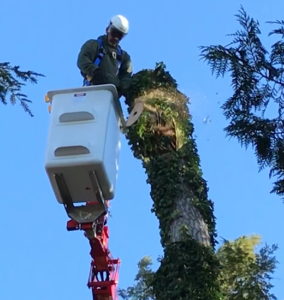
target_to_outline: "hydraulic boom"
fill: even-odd
[[[72,219],[67,222],[67,231],[83,230],[86,238],[88,238],[91,249],[90,254],[92,258],[88,282],[87,286],[92,289],[93,300],[118,300],[117,291],[117,287],[119,274],[120,260],[113,258],[108,247],[109,229],[106,223],[107,215],[105,214],[99,218],[95,223],[86,223],[80,224]],[[90,202],[86,205],[97,205],[97,202]]]

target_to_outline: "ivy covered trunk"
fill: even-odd
[[[176,300],[180,299],[203,300],[211,300],[220,299],[220,291],[218,283],[219,265],[214,253],[215,239],[215,219],[213,213],[213,203],[209,200],[207,195],[208,189],[200,168],[200,162],[193,136],[193,126],[188,108],[188,99],[185,95],[178,91],[176,82],[166,70],[162,62],[153,70],[143,70],[133,75],[130,92],[126,100],[130,113],[136,103],[140,102],[144,103],[144,111],[136,123],[130,127],[127,136],[135,157],[141,159],[148,176],[147,182],[151,185],[151,196],[153,200],[153,211],[159,220],[161,240],[164,253],[161,263],[150,284],[153,289],[156,300]]]

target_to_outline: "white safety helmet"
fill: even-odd
[[[116,15],[111,18],[108,28],[108,32],[113,35],[120,39],[122,39],[128,33],[129,29],[129,23],[128,21],[124,16],[120,15]]]

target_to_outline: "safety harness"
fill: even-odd
[[[104,47],[103,42],[101,38],[98,38],[97,40],[100,46],[99,53],[97,57],[94,62],[94,65],[98,67],[100,65],[101,61],[105,54],[107,54],[107,53]],[[122,50],[120,46],[118,44],[117,49],[116,57],[117,61],[118,65],[117,64],[118,69],[120,68],[122,60]],[[86,79],[84,79],[83,82],[83,86],[89,86],[91,85],[89,81]]]

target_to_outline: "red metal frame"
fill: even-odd
[[[92,223],[80,224],[73,220],[69,220],[67,223],[67,231],[80,230],[85,231],[85,235],[89,240],[91,248],[90,254],[92,259],[88,282],[87,286],[92,289],[93,300],[118,300],[117,291],[117,287],[119,275],[120,259],[114,259],[111,254],[108,248],[109,228],[105,224],[105,216],[101,216],[98,221],[95,228]],[[96,201],[91,203],[87,203],[87,205],[95,205]]]

